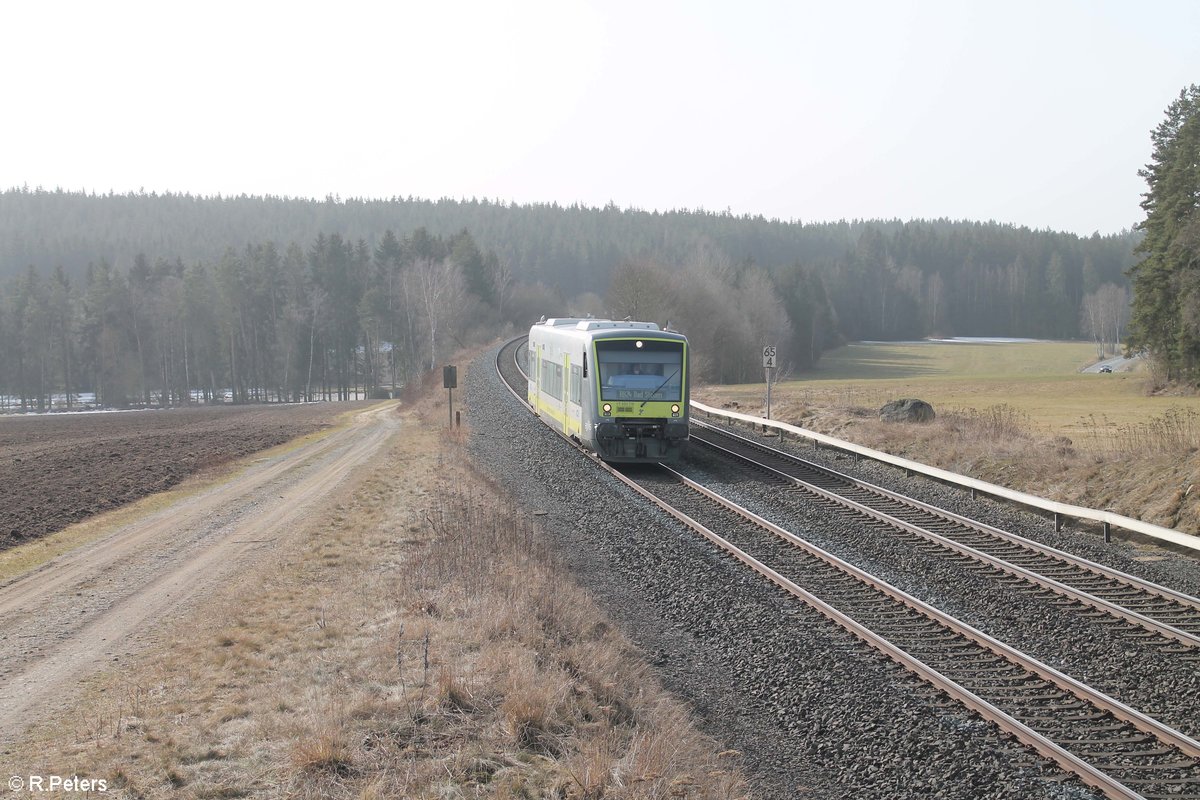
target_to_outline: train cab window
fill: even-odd
[[[678,341],[644,340],[601,340],[596,342],[596,359],[599,376],[601,399],[609,401],[655,401],[676,402],[682,399],[683,371],[683,343]]]

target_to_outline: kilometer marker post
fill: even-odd
[[[767,387],[766,402],[766,418],[771,419],[771,370],[775,369],[776,365],[776,346],[771,345],[767,345],[762,348],[763,365]]]

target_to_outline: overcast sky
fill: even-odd
[[[662,209],[702,208],[809,221],[861,218],[936,218],[988,220],[1087,234],[1115,232],[1141,221],[1139,169],[1150,157],[1149,133],[1184,86],[1200,82],[1200,1],[1074,2],[1055,0],[1028,2],[484,2],[125,2],[6,3],[0,53],[4,89],[0,117],[0,186],[324,197],[469,197]]]

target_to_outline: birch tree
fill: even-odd
[[[461,268],[449,258],[436,259],[418,258],[406,276],[411,282],[429,332],[429,356],[428,369],[435,369],[438,363],[438,337],[455,321],[456,313],[463,306],[465,298],[465,288]]]

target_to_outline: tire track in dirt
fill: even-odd
[[[82,679],[141,649],[156,621],[202,599],[205,593],[255,565],[260,555],[286,545],[305,517],[320,508],[324,494],[379,449],[399,427],[394,403],[360,412],[349,426],[295,450],[261,461],[224,483],[129,524],[0,586],[0,743],[16,738],[29,726],[65,705]]]

